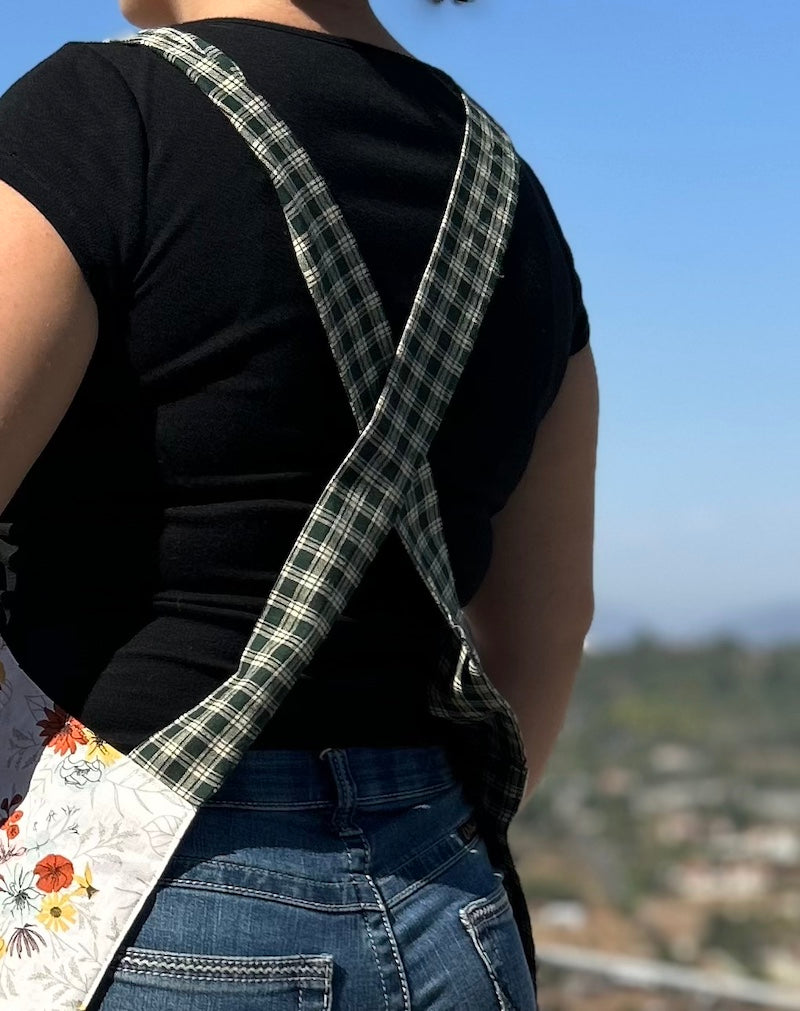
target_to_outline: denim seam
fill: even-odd
[[[276,811],[285,810],[317,810],[334,807],[334,800],[305,801],[278,801],[272,802],[225,800],[224,798],[211,800],[204,803],[203,809],[213,809],[240,808],[250,810]],[[359,797],[358,804],[359,808],[371,809],[382,806],[389,802],[422,800],[436,797],[450,790],[456,785],[455,781],[448,781],[411,790],[380,794],[369,797]]]
[[[248,982],[266,983],[270,981],[270,976],[255,977],[245,981],[240,977],[223,977],[219,975],[208,976],[193,974],[190,979],[194,981],[242,984]],[[156,977],[183,980],[187,978],[184,974],[164,971],[156,971],[144,968],[129,968],[122,965],[119,969],[119,974],[130,975],[145,975],[151,977]],[[327,977],[310,978],[306,976],[294,976],[290,974],[284,977],[286,981],[296,984],[310,983],[321,982],[327,987]]]
[[[407,868],[425,859],[427,855],[438,848],[448,839],[455,835],[454,830],[449,830],[429,843],[425,848],[416,852],[401,863],[392,868],[391,875],[400,875]],[[456,855],[464,853],[473,849],[473,843],[465,844],[459,839],[457,846]],[[445,859],[451,859],[451,856]]]
[[[370,924],[367,910],[362,906],[362,916],[375,961],[377,973],[383,994],[384,1000],[384,1006],[386,1011],[390,1011],[388,994],[386,988],[381,968],[379,956]],[[347,853],[348,865],[351,876],[351,882],[356,889],[355,873],[352,868],[352,858],[351,849],[346,839],[343,835],[341,837]]]
[[[234,956],[168,952],[158,949],[131,947],[118,960],[119,966],[128,963],[171,963],[175,966],[194,971],[205,967],[208,972],[212,965],[221,970],[239,975],[251,972],[271,972],[275,974],[292,974],[298,976],[304,974],[314,977],[325,978],[327,971],[326,967],[332,957],[328,954],[272,956]]]
[[[469,914],[474,922],[478,923],[496,918],[510,911],[508,899],[504,887],[502,891],[498,889],[497,898],[494,898],[494,894],[485,900],[481,900],[480,904],[474,904]]]
[[[337,805],[334,811],[332,822],[345,848],[351,882],[357,894],[361,894],[353,866],[353,853],[347,837],[357,835],[363,843],[363,834],[358,826],[353,825],[353,813],[357,800],[357,794],[355,790],[346,754],[336,749],[327,749],[323,753],[328,759],[337,792]],[[378,953],[367,910],[362,903],[362,916],[375,963],[378,977],[383,995],[385,1011],[391,1011],[389,999]]]
[[[484,965],[494,989],[499,1011],[515,1011],[508,1004],[501,988],[495,971],[491,963],[488,953],[481,942],[477,929],[477,923],[473,922],[469,906],[460,909],[459,917],[468,934],[479,957]]]
[[[284,810],[318,810],[332,807],[334,802],[325,800],[310,802],[299,801],[294,803],[290,802],[277,802],[273,803],[253,801],[222,801],[208,801],[203,804],[202,809],[211,809],[240,808],[250,810],[279,811]]]
[[[456,784],[452,782],[439,784],[432,786],[421,787],[416,790],[411,790],[394,793],[381,794],[377,796],[364,798],[359,797],[358,806],[365,808],[381,805],[389,801],[419,800],[429,797],[435,797],[452,789]]]
[[[411,1011],[410,994],[405,968],[402,962],[397,944],[382,894],[378,888],[371,874],[365,870],[366,879],[380,908],[381,917],[393,956],[403,995],[403,1011]],[[361,831],[363,849],[364,847],[367,868],[371,866],[370,859],[371,855],[368,841],[365,834]]]
[[[281,871],[271,870],[267,871],[251,864],[241,864],[214,856],[209,857],[205,856],[199,857],[179,854],[173,858],[173,864],[183,861],[188,863],[193,867],[198,865],[198,861],[215,868],[227,868],[238,872],[247,871],[253,871],[263,873],[267,873],[272,877],[284,878],[290,881],[299,881],[313,886],[319,884],[319,879],[305,876],[298,873],[287,874]],[[181,878],[170,877],[162,879],[174,882],[180,881]],[[184,879],[188,881],[197,879]]]
[[[472,901],[459,911],[459,917],[487,970],[497,998],[499,1011],[516,1011],[509,1000],[501,985],[490,956],[480,937],[479,930],[481,925],[492,920],[502,913],[508,905],[508,897],[502,884],[496,891],[484,898]]]
[[[434,880],[465,856],[469,851],[468,847],[457,851],[441,863],[433,870],[421,878],[415,880],[403,890],[394,895],[388,904],[390,908],[395,908],[420,889]]]
[[[355,903],[335,904],[323,903],[272,892],[258,890],[242,886],[235,886],[183,878],[179,879],[161,879],[172,887],[215,891],[238,895],[244,898],[262,899],[266,901],[279,901],[289,905],[294,905],[324,911],[344,913],[362,912],[367,908],[371,911],[380,911],[371,904],[360,900]]]

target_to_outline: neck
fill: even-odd
[[[139,29],[213,18],[238,17],[281,24],[363,41],[411,56],[387,31],[372,11],[369,0],[120,0],[122,15]]]

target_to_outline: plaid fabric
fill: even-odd
[[[393,524],[447,621],[453,635],[430,696],[431,711],[444,719],[477,727],[470,776],[492,851],[508,869],[519,913],[521,892],[506,843],[506,830],[520,803],[527,771],[515,715],[484,673],[458,603],[427,452],[481,324],[499,274],[516,206],[520,165],[507,134],[464,92],[466,119],[462,149],[445,216],[401,340],[396,346],[377,290],[338,205],[307,154],[262,96],[252,93],[239,67],[214,46],[183,30],[162,28],[139,33],[125,43],[149,45],[186,74],[227,117],[268,171],[283,208],[299,265],[324,326],[361,435],[316,505],[281,572],[234,675],[205,701],[135,750],[130,756],[197,805],[212,795],[275,711],[334,623]],[[532,955],[527,913],[522,934]]]

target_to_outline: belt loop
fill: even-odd
[[[319,755],[320,759],[327,762],[331,773],[336,791],[336,804],[332,817],[333,825],[342,835],[349,834],[360,834],[360,830],[353,824],[352,818],[358,800],[355,782],[352,775],[347,758],[346,749],[326,748]]]

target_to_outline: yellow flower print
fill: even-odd
[[[80,895],[90,899],[97,893],[98,889],[93,886],[91,870],[87,863],[83,877],[80,875],[75,875],[74,879],[74,883],[78,885],[77,890],[71,895]]]
[[[5,940],[2,938],[0,938],[0,959],[5,955],[7,948]]]
[[[108,743],[87,728],[84,731],[87,741],[86,760],[91,762],[97,759],[101,761],[103,765],[109,766],[118,760],[122,755]]]
[[[73,925],[76,915],[76,911],[70,900],[69,894],[61,893],[52,893],[44,897],[41,910],[37,919],[53,932],[66,931]]]

